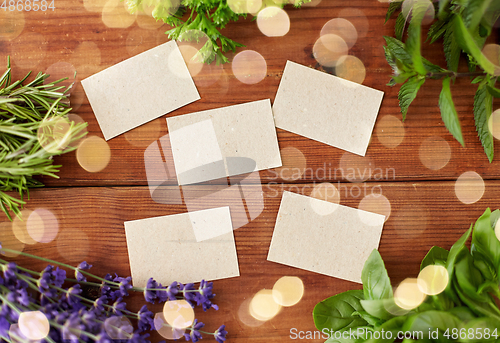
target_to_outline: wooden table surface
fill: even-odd
[[[357,208],[366,194],[379,189],[390,204],[390,215],[384,226],[379,248],[394,286],[405,278],[417,276],[421,260],[430,247],[437,244],[447,249],[487,207],[497,208],[500,189],[500,157],[490,164],[478,140],[474,125],[472,107],[475,88],[468,85],[468,80],[459,80],[451,87],[464,134],[465,147],[460,146],[445,129],[437,104],[441,81],[426,81],[402,124],[397,98],[398,88],[386,86],[392,72],[384,59],[383,35],[393,35],[394,19],[383,25],[388,4],[373,0],[322,0],[301,9],[284,7],[291,21],[290,31],[284,37],[265,37],[250,18],[229,24],[222,33],[247,46],[236,51],[253,50],[261,54],[267,63],[267,75],[258,84],[244,84],[233,75],[231,64],[206,66],[194,79],[202,99],[108,141],[112,158],[104,170],[91,174],[79,166],[74,151],[56,158],[55,162],[62,165],[59,179],[41,178],[47,187],[31,191],[26,209],[49,209],[58,219],[59,233],[52,242],[25,246],[24,251],[75,265],[84,260],[94,265],[93,271],[99,275],[115,272],[124,277],[130,273],[123,221],[187,212],[186,204],[158,204],[150,198],[144,162],[144,151],[148,145],[167,133],[165,118],[192,112],[269,98],[273,102],[286,60],[321,69],[311,52],[324,24],[333,18],[342,17],[354,23],[359,37],[348,53],[362,61],[366,70],[364,85],[380,90],[385,93],[367,154],[363,158],[292,133],[277,129],[284,167],[278,170],[265,170],[247,187],[256,191],[263,190],[264,209],[257,218],[234,232],[241,276],[213,282],[219,312],[197,313],[209,331],[225,323],[229,342],[289,342],[291,328],[304,331],[315,330],[311,314],[315,303],[343,291],[362,288],[358,284],[270,262],[266,259],[283,190],[309,195],[315,186],[327,182],[340,189],[340,204]],[[86,77],[169,40],[164,33],[169,26],[149,25],[124,17],[120,19],[125,28],[109,28],[103,23],[101,11],[104,3],[97,0],[54,0],[55,9],[35,12],[0,11],[0,62],[12,56],[14,78],[21,78],[28,70],[53,72],[60,76],[72,76],[76,69],[76,87],[70,96],[74,112],[88,122],[88,135],[103,137],[95,117],[79,82]],[[279,278],[286,275],[301,277],[305,287],[304,297],[297,305],[284,309],[274,318],[257,326],[249,325],[240,311],[260,289],[270,289]],[[463,204],[454,193],[458,176],[469,171],[477,172],[484,180],[485,190],[481,200],[471,204]],[[373,170],[368,179],[353,184],[348,176],[334,170]],[[433,47],[425,46],[424,54],[429,60],[444,65],[440,45]],[[11,260],[41,270],[45,264],[18,257]],[[132,309],[138,310],[143,302],[142,294],[128,300]],[[387,207],[377,202],[371,210],[387,212]],[[186,260],[196,260],[196,256],[185,255]],[[152,342],[160,341],[160,337],[153,335]],[[234,199],[221,199],[230,204]]]

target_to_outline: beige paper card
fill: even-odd
[[[314,272],[355,282],[361,283],[361,273],[365,262],[372,250],[378,248],[385,216],[364,211],[285,191],[281,203],[267,259],[271,261]]]
[[[274,119],[277,127],[335,147],[360,155],[364,156],[366,152],[383,96],[383,92],[289,61],[287,61],[273,106]]]
[[[177,177],[179,185],[184,185],[202,182],[281,166],[281,160],[271,107],[270,99],[258,101],[167,118],[167,123]]]
[[[174,41],[170,41],[126,60],[85,79],[81,82],[104,136],[107,141],[112,138],[190,103],[200,99],[200,97],[179,49]]]
[[[239,276],[239,269],[230,215],[228,206],[214,209],[124,222],[132,277],[134,286],[144,287],[147,281],[151,277],[165,286],[174,281],[178,281],[183,283],[198,282],[202,280],[215,280]]]

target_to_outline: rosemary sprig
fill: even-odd
[[[59,84],[63,79],[44,84],[49,75],[39,72],[33,80],[25,85],[23,83],[30,77],[31,71],[21,80],[11,82],[11,66],[9,57],[6,70],[0,78],[0,207],[11,221],[10,210],[17,215],[25,203],[24,198],[25,193],[29,197],[29,188],[42,187],[43,183],[33,178],[38,175],[45,175],[58,178],[56,174],[60,165],[53,165],[53,157],[76,149],[73,143],[84,136],[87,123],[76,124],[68,120],[66,116],[72,110],[69,106],[68,92],[72,85],[67,88]],[[15,191],[19,192],[19,199],[4,192]]]

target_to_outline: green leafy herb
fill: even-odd
[[[439,294],[427,296],[426,300],[416,308],[410,309],[398,308],[396,300],[393,296],[389,278],[382,259],[375,249],[366,261],[362,272],[363,290],[353,290],[335,295],[317,304],[312,314],[317,328],[327,333],[341,331],[367,332],[366,337],[357,337],[352,342],[385,343],[394,342],[400,332],[413,336],[404,338],[403,342],[460,342],[464,343],[481,342],[500,342],[500,310],[497,305],[500,298],[499,282],[500,268],[500,242],[495,235],[494,228],[500,216],[500,210],[492,212],[488,209],[457,241],[449,250],[435,246],[431,248],[421,263],[421,269],[431,265],[438,265],[446,268],[448,275],[448,283],[445,291]],[[326,342],[351,342],[330,337]],[[472,235],[471,250],[465,245]],[[421,332],[424,336],[415,336]]]
[[[221,63],[225,63],[229,61],[224,53],[230,51],[236,51],[236,48],[245,46],[221,34],[220,30],[224,28],[230,21],[236,21],[241,17],[246,17],[247,13],[246,8],[239,8],[247,5],[245,1],[235,2],[231,8],[225,0],[125,0],[131,13],[135,12],[143,5],[154,6],[152,14],[155,19],[163,21],[174,28],[166,32],[170,39],[182,41],[194,41],[198,42],[206,40],[203,46],[194,57],[208,64],[215,60],[217,64]],[[283,6],[288,2],[284,1],[263,0],[261,9],[268,6]],[[310,0],[293,0],[294,7],[299,7]]]
[[[451,82],[458,77],[473,77],[471,84],[479,84],[474,101],[474,116],[478,135],[489,161],[492,162],[494,155],[493,138],[488,129],[488,120],[492,112],[492,97],[500,97],[500,91],[494,87],[500,71],[499,63],[490,61],[482,52],[483,46],[500,14],[500,0],[441,0],[432,2],[422,1],[412,1],[409,13],[399,12],[395,25],[395,38],[386,37],[385,56],[393,71],[393,75],[388,85],[402,84],[398,97],[404,121],[410,105],[415,98],[420,88],[427,79],[443,79],[442,88],[439,98],[439,106],[444,124],[455,139],[464,145],[462,130],[451,92]],[[429,29],[427,35],[431,44],[442,40],[447,69],[432,64],[422,56],[420,44],[423,19],[430,13],[437,13],[436,19]],[[402,1],[397,0],[390,3],[387,13],[386,21],[401,8]],[[458,72],[461,55],[467,56],[469,72]],[[405,29],[408,35],[404,40]]]
[[[71,144],[85,135],[84,129],[87,123],[77,124],[67,119],[67,115],[70,111],[68,98],[65,87],[58,84],[65,79],[43,84],[49,76],[40,72],[36,76],[33,81],[23,84],[28,78],[30,73],[21,80],[11,83],[11,68],[9,59],[6,72],[0,77],[0,207],[10,220],[10,211],[18,214],[25,203],[24,194],[29,195],[29,188],[42,187],[42,183],[33,177],[39,175],[45,175],[57,178],[55,174],[60,166],[54,165],[52,157],[76,149]],[[20,199],[6,193],[10,191],[18,191]]]

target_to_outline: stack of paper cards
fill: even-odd
[[[269,99],[167,118],[167,122],[178,183],[184,185],[202,182],[281,166],[281,161],[275,126]]]
[[[277,127],[309,138],[359,155],[365,155],[383,96],[383,92],[342,79],[335,76],[288,61],[283,74],[273,106],[274,119]]]
[[[203,280],[213,280],[239,276],[239,270],[230,214],[228,206],[213,209],[125,222],[125,230],[131,270],[134,286],[144,287],[147,281],[151,277],[165,286],[176,280],[183,283],[196,282]]]
[[[188,104],[200,99],[199,95],[178,47],[174,40],[166,43],[124,61],[87,78],[81,82],[104,136],[108,140],[125,132]]]
[[[382,215],[359,210],[301,195],[284,191],[267,259],[271,261],[355,282],[361,283],[361,273],[365,262],[372,251],[378,247],[385,217]]]

